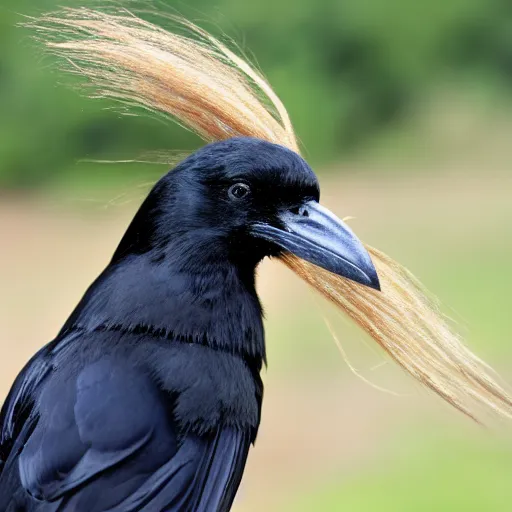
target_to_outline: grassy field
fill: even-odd
[[[269,366],[265,372],[266,392],[261,430],[235,506],[237,512],[270,511],[447,511],[509,512],[512,499],[512,438],[506,425],[486,430],[474,425],[404,376],[370,342],[279,263],[270,261],[263,263],[258,278],[262,301],[266,307]],[[455,319],[472,348],[496,367],[506,380],[512,383],[512,347],[509,327],[512,280],[512,175],[506,172],[486,171],[470,166],[381,175],[370,166],[353,173],[342,182],[332,179],[323,183],[323,202],[341,216],[354,215],[351,226],[362,239],[380,248],[408,266],[447,305],[446,312]],[[3,197],[0,203],[0,230],[3,236],[0,257],[0,394],[4,395],[19,369],[38,347],[52,338],[86,287],[106,263],[138,202],[106,207],[92,203],[79,207],[55,197]],[[350,371],[331,339],[325,318],[333,325],[352,365],[370,382],[391,392],[376,389]]]

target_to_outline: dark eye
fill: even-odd
[[[250,192],[250,188],[247,184],[243,183],[236,183],[229,188],[228,193],[228,194],[231,199],[238,200],[243,198],[249,194]]]

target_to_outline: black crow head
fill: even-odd
[[[334,273],[374,288],[379,288],[378,277],[369,255],[361,243],[344,223],[319,204],[320,194],[318,180],[309,165],[296,153],[282,146],[254,138],[240,137],[207,145],[183,161],[157,183],[141,207],[114,256],[115,260],[128,254],[151,252],[158,258],[181,258],[183,264],[205,263],[205,257],[211,259],[226,258],[237,264],[253,267],[265,256],[278,256],[284,252],[289,252]]]

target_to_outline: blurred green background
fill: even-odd
[[[178,11],[215,34],[232,37],[266,75],[289,110],[306,155],[321,176],[323,201],[340,216],[354,215],[351,225],[359,236],[407,265],[439,296],[471,346],[512,383],[512,350],[509,324],[512,282],[512,146],[512,3],[507,0],[291,0],[247,2],[232,0],[165,1],[151,4],[158,9]],[[258,283],[266,310],[270,368],[265,372],[266,394],[261,431],[236,503],[237,511],[471,511],[508,512],[512,507],[512,440],[507,423],[485,431],[467,421],[400,373],[366,338],[276,262],[263,263]],[[61,6],[94,5],[88,2],[41,0],[2,0],[0,7],[0,357],[0,391],[4,395],[17,372],[35,350],[54,335],[86,287],[105,264],[148,186],[167,169],[161,165],[106,163],[100,161],[131,160],[151,151],[192,150],[202,144],[195,136],[170,123],[148,117],[124,117],[107,102],[84,98],[68,85],[73,84],[17,24],[30,16]],[[358,375],[391,393],[373,387],[349,370],[332,341],[324,317],[331,323]],[[140,7],[141,2],[124,1],[119,4]]]

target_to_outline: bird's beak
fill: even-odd
[[[380,290],[379,279],[375,268],[367,251],[348,226],[331,212],[315,201],[309,201],[297,210],[283,212],[279,216],[282,227],[277,227],[264,223],[256,223],[252,229],[253,235],[271,242],[280,248],[333,273],[378,290]]]

